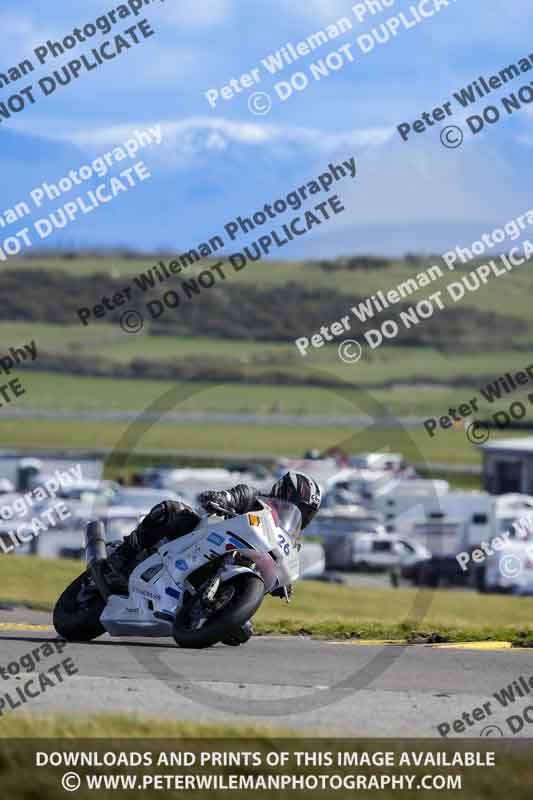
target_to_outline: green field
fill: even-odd
[[[175,411],[217,411],[258,413],[319,414],[327,416],[337,413],[350,416],[371,414],[377,417],[388,414],[417,415],[446,412],[451,402],[459,403],[469,399],[474,394],[464,389],[455,393],[455,398],[443,389],[426,388],[413,393],[412,388],[358,390],[351,386],[327,389],[316,387],[242,383],[221,383],[164,381],[158,380],[83,376],[25,370],[20,373],[26,394],[16,401],[17,408],[75,411],[142,411],[171,389],[176,391]]]
[[[426,373],[416,373],[422,380],[421,385],[409,384],[409,377],[402,378],[402,383],[389,388],[372,388],[371,379],[378,383],[386,368],[376,366],[375,373],[361,380],[357,389],[357,381],[329,388],[302,385],[294,386],[271,383],[238,382],[217,384],[204,381],[169,381],[140,378],[98,377],[26,370],[16,373],[22,380],[26,394],[15,401],[17,408],[62,410],[69,411],[140,411],[145,409],[165,392],[172,388],[176,389],[176,410],[219,411],[257,413],[316,414],[328,416],[337,413],[350,416],[371,415],[375,417],[388,416],[413,416],[426,417],[447,414],[450,407],[457,407],[477,396],[480,414],[489,416],[498,410],[507,408],[511,402],[522,399],[529,409],[528,392],[516,392],[491,406],[480,396],[477,387],[485,385],[479,381],[475,389],[465,386],[454,388],[423,384],[423,377],[429,380],[430,364],[428,360]],[[510,364],[501,371],[519,369],[528,363],[526,359],[514,356],[515,368],[508,354],[503,354]],[[402,369],[407,370],[409,361],[402,362]],[[476,364],[476,369],[483,370],[483,365]],[[338,373],[349,367],[338,367]],[[465,363],[462,374],[466,374],[467,367]],[[221,366],[221,359],[217,359],[217,367]],[[309,373],[317,376],[316,370]]]
[[[194,337],[151,336],[146,334],[127,335],[116,325],[105,323],[84,328],[80,325],[52,325],[24,322],[1,322],[0,339],[14,345],[35,340],[38,351],[59,355],[103,356],[116,364],[127,364],[139,358],[186,363],[200,357],[204,361],[249,367],[259,374],[269,369],[282,367],[295,375],[310,376],[323,373],[355,386],[378,387],[384,384],[397,384],[399,393],[415,379],[422,384],[424,392],[442,393],[457,401],[457,396],[462,390],[467,400],[471,386],[475,390],[486,381],[499,376],[498,364],[501,372],[522,369],[533,362],[527,351],[508,351],[477,353],[444,353],[433,348],[381,347],[373,352],[366,348],[363,358],[355,365],[344,364],[338,356],[338,343],[315,349],[309,348],[307,356],[302,358],[294,344]],[[446,385],[460,381],[464,388],[452,389]],[[307,331],[308,338],[316,331]]]
[[[12,373],[21,376],[27,393],[12,408],[62,411],[131,412],[143,411],[170,389],[176,389],[175,411],[194,411],[266,414],[384,416],[440,416],[477,395],[485,382],[533,363],[525,343],[533,339],[530,309],[533,273],[522,268],[491,284],[464,299],[465,305],[522,320],[529,326],[505,351],[487,347],[482,352],[442,351],[416,343],[413,347],[384,345],[373,352],[366,346],[362,359],[352,366],[341,362],[335,343],[300,356],[292,341],[255,342],[252,328],[249,338],[233,339],[202,336],[202,320],[199,316],[196,336],[150,335],[150,330],[128,335],[117,325],[101,320],[84,328],[81,324],[58,325],[8,319],[0,323],[0,335],[7,347],[34,340],[45,367]],[[367,430],[280,427],[273,418],[271,426],[206,424],[158,425],[146,432],[138,448],[207,452],[298,455],[313,446],[321,450],[346,442],[348,452],[389,448],[417,461],[479,463],[479,454],[468,442],[463,431],[442,431],[431,440],[423,430],[404,431],[387,428]],[[347,314],[355,298],[389,288],[432,264],[395,262],[384,268],[325,270],[318,263],[276,262],[253,265],[232,277],[235,282],[281,289],[288,283],[316,292],[316,307],[320,310],[321,292],[331,287],[345,296]],[[0,419],[0,434],[5,445],[28,449],[50,447],[116,447],[127,426],[121,423],[90,423],[27,421],[19,423]],[[110,275],[127,281],[159,260],[156,256],[143,258],[20,259],[13,262],[17,270],[61,270],[72,276]],[[493,407],[480,399],[480,416],[488,416],[527,394],[528,386]],[[445,274],[444,280],[458,279],[463,268]],[[148,367],[158,367],[150,379],[142,376]],[[231,376],[232,383],[218,383],[218,375]],[[310,338],[316,330],[301,331]],[[192,369],[194,379],[183,380]],[[166,374],[174,375],[174,380],[163,380]]]
[[[480,454],[468,441],[463,431],[448,430],[431,441],[422,429],[410,429],[374,427],[367,429],[337,429],[208,423],[161,424],[155,425],[145,432],[132,422],[66,422],[25,420],[0,423],[0,434],[3,446],[37,452],[41,449],[128,450],[132,461],[144,451],[159,451],[167,455],[173,451],[203,454],[215,453],[240,454],[268,458],[269,455],[299,457],[308,449],[315,448],[322,452],[332,447],[341,447],[349,454],[380,451],[401,452],[408,461],[422,465],[434,463],[480,464]]]
[[[314,262],[286,262],[266,261],[251,265],[232,276],[232,282],[266,286],[283,286],[291,281],[319,290],[330,288],[333,282],[337,291],[347,294],[347,310],[350,306],[350,296],[369,296],[379,290],[385,291],[439,262],[439,258],[430,258],[427,262],[414,266],[401,262],[392,262],[387,268],[327,271]],[[529,298],[533,289],[533,273],[528,265],[523,265],[502,278],[492,279],[482,288],[463,301],[474,308],[504,313],[530,322],[530,307]],[[74,260],[56,259],[14,259],[10,261],[12,268],[18,270],[57,269],[70,274],[89,276],[103,273],[118,278],[132,279],[155,264],[166,256],[154,256],[135,260],[86,258],[78,258]],[[462,273],[471,270],[472,264],[457,267],[455,271],[445,271],[443,278],[431,284],[431,291],[436,291],[449,282],[460,279]],[[427,295],[427,290],[422,289],[411,297],[417,301]],[[189,268],[188,274],[192,274],[201,267]]]
[[[244,384],[222,384],[105,378],[27,371],[21,376],[26,392],[11,408],[79,412],[141,412],[148,410],[159,415],[160,401],[171,389],[174,393],[165,408],[170,412],[226,412],[234,414],[262,414],[323,415],[333,420],[337,414],[345,416],[426,415],[446,413],[451,401],[457,405],[472,396],[463,390],[452,398],[443,390],[425,389],[367,390]],[[299,455],[313,446],[321,450],[340,445],[350,453],[387,449],[401,452],[414,462],[445,462],[480,463],[479,450],[470,444],[463,429],[441,430],[431,439],[422,427],[388,427],[378,424],[369,428],[290,426],[271,425],[195,422],[165,424],[162,412],[161,420],[142,433],[138,423],[115,421],[45,421],[34,419],[0,421],[0,433],[3,445],[27,449],[48,447],[110,449],[134,446],[138,450],[156,449],[185,451],[291,455]],[[507,437],[509,433],[492,431],[491,441]],[[129,428],[129,437],[126,445],[120,440]]]

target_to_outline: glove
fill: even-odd
[[[227,512],[229,513],[233,511],[233,500],[229,491],[205,491],[200,494],[198,498],[199,503],[207,512],[219,514],[222,512]]]

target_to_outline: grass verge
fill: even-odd
[[[43,717],[29,716],[21,714],[9,714],[0,721],[0,738],[35,738],[37,730],[40,738],[133,738],[154,737],[183,739],[206,738],[220,739],[233,738],[288,736],[293,734],[286,730],[265,725],[254,725],[243,722],[237,723],[200,723],[150,719],[131,714],[111,714],[97,715],[81,718],[53,715]]]
[[[496,641],[510,641],[516,646],[533,646],[533,599],[494,595],[483,595],[454,591],[420,591],[412,589],[386,590],[342,586],[310,581],[298,583],[292,603],[288,605],[275,598],[267,598],[253,621],[258,634],[310,635],[314,637],[343,640],[352,639],[406,639],[412,642],[457,642],[491,640]],[[67,560],[51,561],[31,557],[23,558],[4,556],[0,562],[0,601],[26,604],[35,608],[50,609],[63,589],[81,572],[81,562]]]
[[[97,717],[85,722],[55,719],[32,720],[40,735],[38,739],[15,733],[0,738],[0,778],[3,797],[13,800],[51,800],[67,796],[60,786],[65,773],[80,782],[76,797],[85,800],[95,796],[95,780],[99,781],[98,798],[132,797],[131,789],[141,789],[143,798],[158,798],[164,788],[166,797],[184,798],[183,778],[189,774],[203,783],[192,789],[194,796],[214,800],[229,796],[223,787],[206,788],[219,779],[227,785],[239,775],[255,784],[253,795],[281,800],[289,794],[298,798],[351,798],[369,783],[369,791],[363,794],[391,800],[398,796],[398,781],[402,779],[401,796],[409,800],[422,796],[432,798],[444,797],[442,789],[448,784],[447,792],[472,800],[500,800],[503,792],[509,800],[529,797],[527,786],[531,785],[532,767],[529,748],[516,746],[513,750],[504,742],[421,740],[375,740],[281,736],[270,729],[246,726],[139,723],[134,717]],[[96,765],[70,767],[78,753],[91,755]],[[473,753],[492,766],[460,766]],[[355,752],[367,759],[375,752],[375,766],[369,760],[356,767],[345,758],[353,759]],[[281,783],[268,786],[269,775],[275,781],[290,775],[295,782],[289,790]],[[182,752],[188,755],[187,767],[171,760]],[[436,766],[437,754],[447,753],[445,766]],[[93,738],[94,728],[105,733],[105,737]],[[316,776],[333,782],[322,787]],[[181,775],[182,787],[173,783]],[[424,763],[427,754],[433,754],[433,759]],[[339,776],[344,776],[346,784],[339,783]],[[305,761],[301,752],[309,752]]]

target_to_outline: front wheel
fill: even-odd
[[[250,573],[235,576],[222,584],[213,602],[212,609],[202,609],[200,598],[196,595],[187,599],[176,617],[173,627],[173,637],[180,647],[197,649],[209,647],[230,636],[248,621],[255,613],[263,600],[265,588],[263,581],[258,577]],[[202,625],[198,627],[199,617],[208,614]]]
[[[53,612],[53,624],[58,635],[69,641],[89,641],[105,633],[105,629],[99,621],[101,615],[105,607],[106,603],[95,587],[90,585],[89,574],[85,572],[77,578],[67,588],[58,599]]]

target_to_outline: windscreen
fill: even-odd
[[[260,498],[264,505],[269,508],[272,514],[275,525],[283,530],[290,540],[294,548],[299,549],[302,539],[301,535],[302,519],[300,511],[294,504],[271,498]]]

